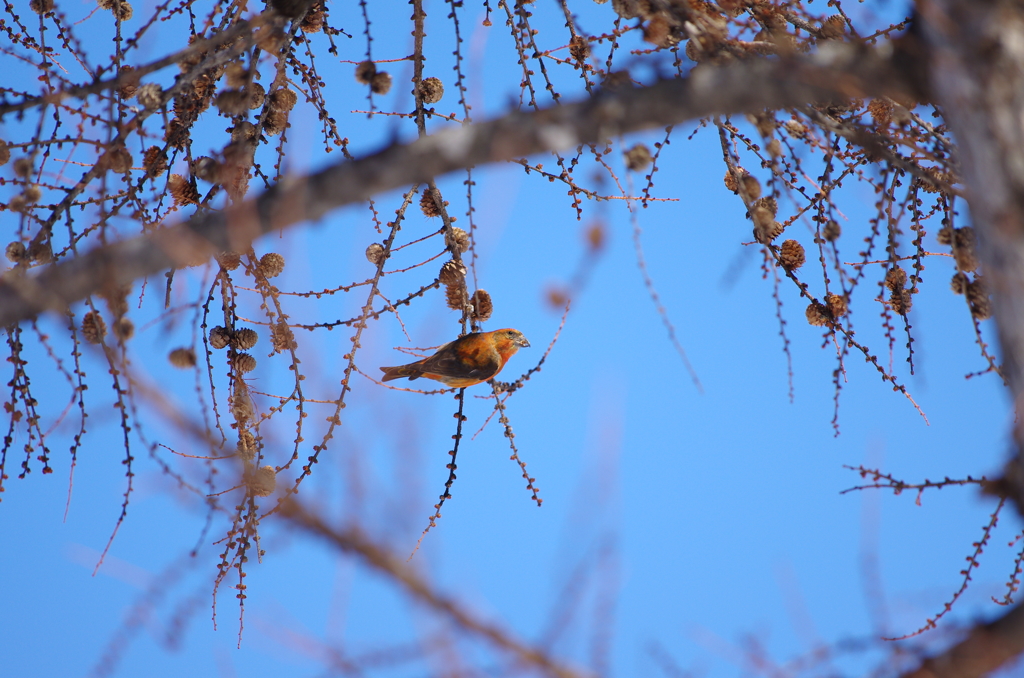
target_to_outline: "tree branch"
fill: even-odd
[[[1018,47],[1024,40],[1024,5],[1004,0],[980,3],[957,0],[935,0],[917,3],[924,36],[931,53],[931,85],[958,142],[974,227],[978,233],[985,281],[992,292],[1005,373],[1017,410],[1024,399],[1024,151],[1024,53]],[[1024,447],[1024,419],[1018,416],[1014,428],[1016,454],[1005,470],[1001,490],[1015,502],[1018,512],[1024,514],[1024,467],[1020,455]]]
[[[1007,379],[1018,411],[1014,432],[1016,451],[997,484],[999,493],[1013,499],[1019,513],[1024,513],[1024,463],[1020,460],[1024,444],[1024,422],[1018,412],[1024,397],[1024,151],[1024,53],[1018,47],[1024,39],[1024,6],[1012,1],[971,2],[964,0],[920,0],[916,4],[920,21],[919,28],[929,51],[931,89],[957,139],[973,224],[979,235],[984,277],[993,292],[995,313]],[[966,638],[945,652],[929,659],[905,678],[973,678],[987,675],[1024,653],[1024,608],[1019,604],[997,620],[973,627]]]
[[[626,133],[669,125],[715,113],[741,113],[874,95],[899,97],[917,89],[896,62],[879,51],[847,43],[828,43],[813,55],[753,59],[724,66],[699,65],[688,78],[665,80],[648,87],[608,89],[580,102],[532,112],[515,112],[491,121],[447,129],[408,144],[397,144],[361,159],[339,163],[312,175],[285,179],[256,198],[218,212],[201,213],[180,224],[147,235],[106,246],[64,262],[53,264],[37,275],[10,275],[0,280],[0,325],[6,326],[48,310],[62,311],[67,305],[110,286],[116,286],[226,250],[241,251],[260,235],[308,220],[316,220],[340,206],[364,201],[382,192],[421,182],[459,169],[598,142]]]
[[[1001,617],[987,624],[975,625],[965,639],[940,655],[925,660],[920,667],[904,675],[904,678],[978,678],[986,676],[1024,652],[1024,610],[1018,605]]]
[[[294,499],[287,499],[282,504],[282,514],[297,525],[331,543],[339,550],[362,559],[365,564],[387,576],[391,580],[404,588],[409,596],[452,621],[462,630],[484,639],[500,650],[508,653],[518,661],[557,678],[585,678],[588,674],[576,671],[562,665],[549,656],[544,650],[528,646],[498,627],[478,619],[453,601],[436,591],[410,567],[383,547],[370,540],[362,531],[355,527],[340,529],[330,527],[317,516],[308,512]]]

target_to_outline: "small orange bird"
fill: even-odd
[[[530,343],[519,330],[508,328],[494,331],[468,334],[443,346],[432,356],[407,365],[379,368],[385,373],[381,381],[385,382],[399,378],[406,377],[412,380],[422,377],[438,381],[450,387],[461,388],[481,383],[497,375],[520,347],[529,347]]]

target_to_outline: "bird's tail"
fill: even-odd
[[[407,365],[402,366],[384,367],[379,367],[384,373],[381,382],[385,382],[396,379],[406,377],[412,380],[418,378],[422,373],[418,370]]]

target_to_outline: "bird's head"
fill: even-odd
[[[530,347],[530,343],[520,331],[509,328],[496,331],[499,338],[517,348],[524,347]]]

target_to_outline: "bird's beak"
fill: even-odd
[[[517,346],[522,347],[530,347],[530,342],[521,334],[515,342]]]

